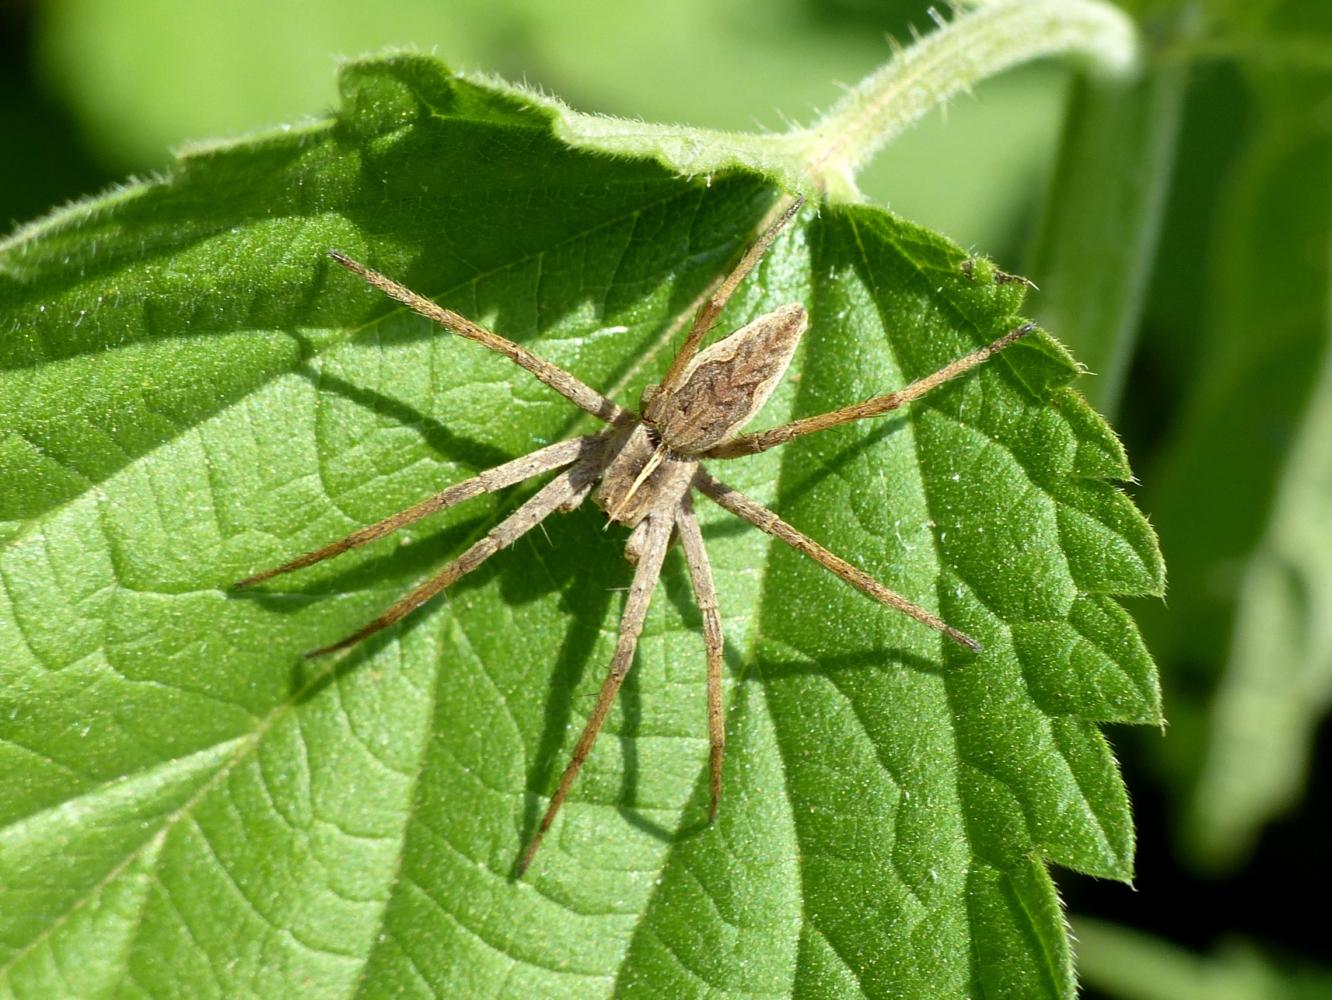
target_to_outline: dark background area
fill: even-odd
[[[81,139],[80,130],[72,112],[38,80],[34,49],[35,6],[16,0],[0,1],[0,128],[7,154],[0,158],[0,223],[8,233],[18,224],[34,219],[69,200],[99,192],[121,176],[113,165],[103,162]]]

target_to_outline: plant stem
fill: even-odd
[[[970,0],[950,22],[937,16],[938,30],[915,41],[852,89],[814,125],[778,134],[757,134],[659,125],[576,112],[554,98],[490,78],[476,81],[488,87],[507,91],[522,101],[546,107],[555,134],[570,145],[616,155],[654,158],[678,173],[689,176],[710,176],[737,168],[767,173],[788,191],[846,201],[861,201],[854,176],[885,143],[937,106],[984,79],[1020,63],[1049,55],[1069,55],[1103,76],[1129,76],[1137,64],[1138,41],[1132,20],[1108,0]]]
[[[1098,378],[1085,381],[1080,387],[1095,409],[1110,418],[1118,408],[1134,347],[1156,251],[1172,169],[1186,78],[1184,67],[1172,65],[1126,88],[1110,83],[1079,82],[1070,97],[1066,130],[1042,225],[1031,251],[1027,269],[1042,289],[1038,316]]]
[[[935,107],[982,80],[1022,62],[1052,54],[1067,54],[1082,58],[1091,68],[1106,75],[1125,75],[1135,67],[1138,47],[1133,24],[1121,10],[1101,0],[988,0],[960,13],[950,22],[938,17],[939,30],[898,51],[890,62],[857,85],[815,125],[780,138],[800,150],[804,174],[829,195],[857,198],[854,175],[881,147]]]

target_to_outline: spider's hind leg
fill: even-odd
[[[576,405],[607,423],[623,422],[629,416],[622,408],[566,371],[534,354],[524,347],[417,293],[398,282],[332,249],[328,255],[340,265],[420,315],[433,321],[456,335],[473,341],[507,358]]]
[[[669,544],[674,523],[670,515],[652,514],[647,519],[643,545],[621,619],[615,654],[595,704],[564,772],[535,833],[515,869],[515,875],[520,878],[528,867],[555,819],[592,748],[622,684],[632,665],[637,643]]]
[[[722,769],[725,745],[725,725],[723,703],[724,640],[716,593],[709,560],[699,525],[690,498],[686,494],[676,515],[676,528],[686,559],[697,605],[702,619],[707,659],[707,694],[710,750],[710,797],[709,820],[716,820],[722,789]]]
[[[676,387],[689,363],[697,352],[704,338],[739,285],[767,252],[778,234],[798,212],[804,203],[803,197],[797,196],[788,201],[781,213],[766,229],[717,288],[699,312],[661,385],[668,391]]]

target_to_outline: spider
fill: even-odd
[[[372,525],[234,585],[239,589],[326,560],[461,502],[559,469],[559,474],[473,545],[366,625],[332,645],[305,654],[314,657],[345,649],[396,623],[557,511],[572,511],[591,496],[611,521],[630,528],[624,554],[635,570],[622,613],[617,644],[606,678],[546,811],[514,870],[522,878],[591,751],[634,658],[636,645],[668,549],[675,540],[682,546],[702,622],[706,650],[711,822],[721,799],[725,734],[722,698],[723,633],[711,568],[692,502],[694,491],[812,559],[855,588],[976,652],[981,645],[926,609],[904,598],[781,519],[778,515],[714,478],[702,465],[704,459],[729,459],[761,452],[810,433],[895,410],[982,363],[1035,328],[1028,322],[898,391],[755,433],[738,433],[755,416],[784,375],[809,319],[801,304],[783,305],[700,351],[701,344],[726,303],[804,202],[796,197],[767,228],[702,306],[661,384],[646,388],[637,414],[620,406],[567,372],[514,343],[334,250],[331,259],[424,317],[513,361],[577,406],[609,425],[601,432],[558,442],[487,470]]]

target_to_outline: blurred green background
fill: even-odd
[[[1052,328],[1083,355],[1122,358],[1123,389],[1083,386],[1122,432],[1141,482],[1130,487],[1159,529],[1171,576],[1170,599],[1133,606],[1162,670],[1170,728],[1165,733],[1112,730],[1138,814],[1139,842],[1137,889],[1060,874],[1091,995],[1151,998],[1332,996],[1325,928],[1301,912],[1332,889],[1326,855],[1332,758],[1332,460],[1332,5],[1323,0],[1221,0],[1195,5],[1141,2],[1153,47],[1147,75],[1166,98],[1139,103],[1164,153],[1143,166],[1164,196],[1136,250],[1141,288],[1112,344],[1091,342],[1087,330]],[[0,228],[11,229],[65,202],[163,167],[182,145],[318,117],[334,105],[337,60],[400,45],[433,53],[460,70],[490,72],[543,87],[580,110],[726,129],[774,129],[807,122],[891,54],[889,39],[932,27],[925,4],[906,0],[680,0],[667,4],[523,0],[406,0],[387,6],[348,0],[0,0]],[[1049,261],[1048,196],[1116,113],[1061,66],[1042,63],[988,81],[892,144],[861,178],[869,199],[1043,283],[1031,306],[1049,322],[1078,291],[1076,268]],[[1132,189],[1123,164],[1106,155],[1103,178],[1083,162],[1097,192]],[[1094,251],[1080,277],[1095,280]]]
[[[6,1],[5,126],[17,154],[6,158],[0,220],[20,221],[116,178],[153,170],[189,142],[231,136],[320,116],[336,102],[335,71],[340,60],[399,46],[432,53],[459,70],[491,73],[537,85],[584,111],[734,130],[781,130],[791,121],[807,123],[891,54],[887,34],[909,41],[910,26],[931,27],[922,3],[876,3],[871,0],[681,0],[668,4],[463,0],[402,0],[390,6],[335,0],[316,5],[292,0],[126,0]],[[1053,66],[1034,66],[989,83],[886,151],[873,165],[864,185],[876,201],[992,253],[1000,242],[1011,250],[1035,204],[1059,126],[1065,75]]]

